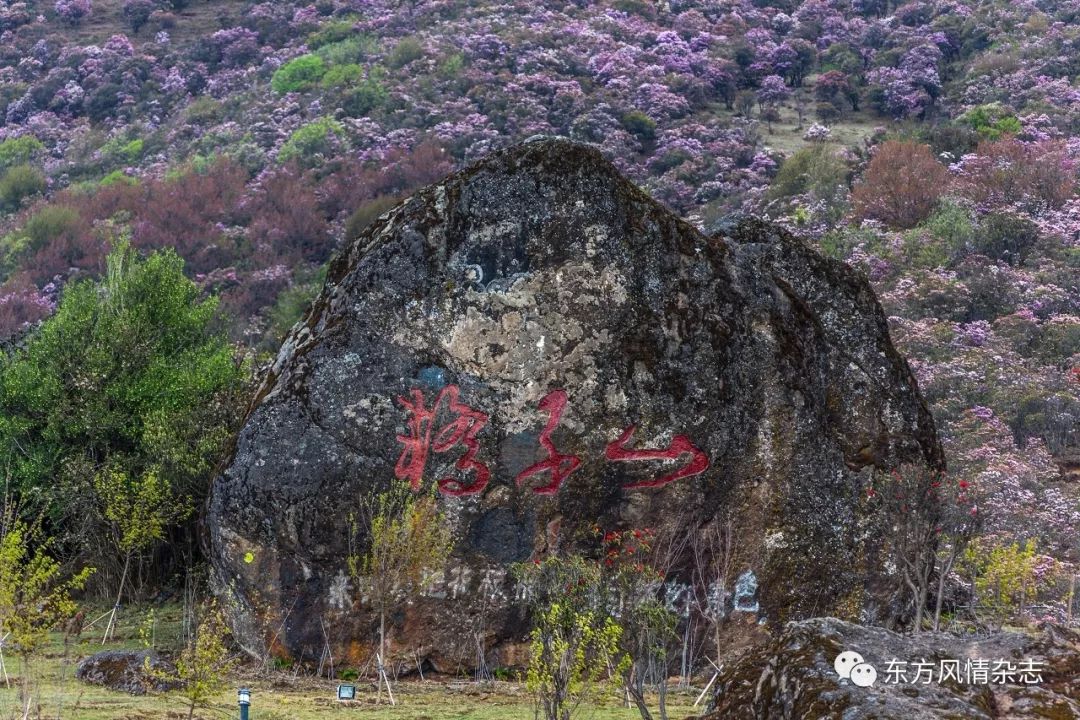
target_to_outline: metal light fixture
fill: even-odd
[[[250,696],[250,690],[246,688],[240,688],[238,691],[238,701],[240,713],[240,720],[248,720],[249,716]]]
[[[352,684],[339,684],[337,687],[337,698],[339,701],[354,700],[356,696],[356,686]]]

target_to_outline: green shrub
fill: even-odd
[[[840,71],[847,75],[860,75],[864,69],[864,62],[858,53],[848,43],[838,42],[830,45],[827,49],[820,53],[819,59],[822,73],[834,70]]]
[[[375,109],[384,105],[389,98],[389,94],[381,82],[374,78],[369,77],[358,85],[348,90],[341,99],[341,107],[348,117],[362,117],[367,115]]]
[[[1000,103],[992,103],[973,108],[960,116],[959,121],[969,126],[982,136],[990,140],[998,140],[1004,135],[1016,135],[1023,129],[1017,118],[1006,110]]]
[[[438,73],[442,78],[447,79],[457,78],[461,73],[464,67],[464,56],[460,53],[453,53],[442,61],[438,69]]]
[[[28,164],[39,153],[44,150],[44,145],[33,136],[24,135],[16,138],[10,138],[0,143],[0,170],[17,165]]]
[[[963,255],[965,250],[973,245],[975,238],[975,227],[967,210],[951,200],[943,200],[921,226],[925,233],[917,232],[908,238],[912,243],[907,249],[911,260],[919,267],[935,267],[946,266]]]
[[[846,211],[845,200],[850,170],[844,160],[838,156],[834,147],[827,143],[814,143],[797,151],[783,162],[766,195],[770,200],[783,201],[799,196],[807,195],[824,203],[828,209],[827,215],[834,220]]]
[[[123,145],[120,149],[120,156],[129,162],[134,162],[140,158],[143,154],[145,145],[143,139],[135,139]]]
[[[126,175],[120,168],[113,171],[101,179],[97,181],[98,187],[106,188],[112,185],[116,185],[120,184],[127,185],[138,185],[138,180],[130,175]]]
[[[145,142],[140,138],[130,139],[122,135],[118,135],[107,141],[100,149],[100,155],[111,163],[119,163],[130,164],[135,162],[144,154]]]
[[[338,20],[332,21],[324,25],[318,30],[309,35],[306,45],[312,50],[316,50],[325,46],[343,41],[356,34],[355,25],[356,17],[347,17]]]
[[[46,179],[42,172],[28,165],[18,165],[9,169],[0,180],[0,209],[10,211],[18,209],[21,205],[24,199],[44,192],[46,188]]]
[[[1041,336],[1037,344],[1037,355],[1045,364],[1053,364],[1059,362],[1061,358],[1068,358],[1073,357],[1080,352],[1080,324],[1075,323],[1071,317],[1061,316],[1043,324]],[[1046,404],[1046,399],[1039,396],[1042,401]]]
[[[397,204],[398,199],[392,196],[381,195],[363,204],[352,213],[345,224],[345,239],[349,242],[354,240],[376,219],[385,212]]]
[[[315,86],[326,72],[326,65],[322,58],[313,54],[306,54],[293,59],[278,69],[273,75],[271,81],[271,86],[274,91],[280,94],[305,90]]]
[[[219,121],[222,117],[222,104],[208,96],[200,96],[192,101],[188,106],[184,113],[188,122],[193,124],[212,123]]]
[[[320,83],[323,87],[328,89],[344,87],[356,84],[362,80],[364,76],[364,72],[362,67],[356,64],[349,64],[345,65],[339,65],[331,67],[322,78]]]
[[[296,130],[283,145],[278,155],[279,161],[284,163],[294,160],[302,160],[307,159],[317,154],[326,152],[331,148],[333,138],[343,136],[343,126],[332,118],[324,117],[307,124]]]
[[[980,224],[980,232],[976,235],[974,245],[976,251],[994,260],[1002,261],[1017,265],[1024,262],[1039,239],[1039,228],[1030,220],[1024,217],[1007,213],[991,213],[983,218]]]
[[[649,142],[655,139],[656,129],[656,123],[649,116],[642,112],[636,110],[625,113],[621,118],[621,122],[624,128],[643,142]]]
[[[29,249],[35,250],[45,247],[65,234],[73,233],[80,227],[80,215],[76,210],[70,207],[57,205],[46,205],[28,220],[23,231],[28,240]]]
[[[346,64],[362,61],[376,50],[377,44],[375,40],[369,36],[361,35],[348,38],[344,40],[323,46],[316,51],[316,55],[324,60],[327,65]]]
[[[656,10],[653,3],[642,0],[616,0],[614,7],[623,12],[640,16],[646,18],[654,18],[656,14]]]
[[[0,446],[9,458],[16,451],[28,458],[8,475],[16,493],[44,486],[54,489],[41,510],[70,532],[65,541],[80,546],[79,555],[115,563],[117,546],[125,538],[102,529],[114,522],[115,478],[146,486],[152,476],[168,484],[169,503],[152,508],[146,504],[122,518],[141,518],[140,532],[160,528],[161,509],[196,508],[215,459],[224,445],[245,371],[234,359],[232,346],[218,329],[217,302],[184,276],[184,261],[171,249],[140,259],[124,240],[109,254],[103,279],[67,283],[56,312],[42,324],[18,351],[5,357],[0,379],[0,414],[8,420],[0,430]]]
[[[820,238],[818,248],[824,255],[839,260],[846,261],[855,247],[863,244],[871,252],[876,252],[881,240],[881,235],[872,230],[856,227],[845,226],[837,228],[826,233]]]
[[[268,314],[269,322],[259,349],[268,352],[276,352],[286,335],[307,311],[325,283],[327,266],[323,265],[315,272],[299,270],[293,284],[279,294]]]
[[[930,145],[935,155],[939,156],[943,153],[948,153],[956,158],[975,150],[981,137],[977,132],[965,124],[922,125],[918,127],[917,136],[924,142]]]
[[[414,38],[405,38],[398,42],[388,56],[387,61],[387,65],[396,69],[401,68],[424,56],[424,51],[420,42]]]

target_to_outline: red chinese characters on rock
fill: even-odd
[[[706,454],[692,443],[686,435],[678,435],[674,437],[671,444],[665,449],[648,448],[635,450],[626,447],[636,430],[636,426],[629,426],[618,439],[607,445],[604,456],[609,460],[618,462],[660,460],[674,460],[686,455],[690,455],[690,461],[681,468],[658,479],[638,482],[624,485],[625,489],[660,487],[679,479],[703,473],[709,466],[710,462]]]
[[[454,465],[464,473],[475,472],[474,481],[467,486],[452,478],[443,478],[438,481],[439,490],[447,495],[458,496],[480,493],[490,480],[490,469],[476,458],[480,446],[476,436],[487,423],[489,416],[466,405],[459,400],[460,391],[457,385],[450,385],[442,389],[430,409],[426,407],[423,391],[417,389],[411,390],[412,401],[400,396],[398,401],[411,416],[408,424],[411,435],[397,437],[404,447],[395,467],[395,476],[401,480],[409,480],[414,491],[419,490],[426,466],[429,452],[446,453],[459,444],[466,449]],[[436,430],[434,426],[440,405],[445,399],[447,403],[446,409],[451,418],[446,424]]]
[[[491,473],[487,465],[476,459],[479,449],[478,434],[488,422],[490,416],[461,403],[459,386],[449,385],[442,389],[429,410],[421,389],[411,390],[411,400],[400,396],[399,402],[410,416],[408,423],[409,434],[396,436],[404,446],[395,467],[395,477],[409,481],[414,490],[419,490],[430,453],[446,454],[459,445],[466,450],[454,464],[459,471],[475,474],[471,485],[449,477],[438,480],[439,490],[447,495],[460,496],[480,493],[489,482]],[[624,485],[625,489],[658,488],[680,479],[703,473],[711,465],[708,456],[685,435],[676,435],[667,448],[628,448],[637,426],[631,426],[605,447],[605,457],[612,462],[628,462],[689,459],[685,465],[657,479],[640,481]],[[553,390],[540,400],[538,408],[548,414],[548,420],[539,435],[539,443],[548,456],[520,472],[514,480],[519,486],[533,476],[550,474],[547,484],[533,488],[533,492],[544,495],[556,494],[564,481],[582,464],[579,456],[559,452],[551,437],[567,405],[567,393],[563,390]],[[441,408],[448,418],[445,425],[435,428]]]
[[[555,494],[565,479],[580,466],[581,460],[578,456],[560,454],[554,445],[550,436],[559,421],[567,403],[567,395],[562,389],[551,392],[540,401],[538,408],[547,412],[549,419],[539,436],[539,442],[548,454],[548,458],[527,468],[516,476],[516,483],[520,486],[524,480],[532,476],[550,472],[551,478],[549,484],[533,489],[536,494]]]

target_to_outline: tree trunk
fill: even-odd
[[[628,688],[628,692],[633,699],[635,705],[642,719],[643,720],[653,720],[651,713],[641,693],[637,691]]]
[[[940,621],[942,609],[944,587],[946,579],[952,568],[959,553],[956,547],[950,553],[946,562],[943,566],[939,574],[937,593],[933,626],[934,633],[940,631]]]
[[[30,664],[28,655],[22,655],[22,681],[19,685],[20,690],[19,693],[21,702],[23,709],[22,720],[29,720],[30,716],[30,708],[32,697],[31,683]]]
[[[640,681],[641,676],[636,663],[634,663],[624,684],[627,693],[633,700],[642,720],[653,720],[651,713],[644,698],[643,689],[643,685]]]

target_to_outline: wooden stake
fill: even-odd
[[[391,686],[386,672],[381,654],[377,654],[379,673],[381,678],[385,684],[391,705],[396,705],[396,703],[392,693]],[[381,685],[380,687],[380,697],[381,695]]]
[[[117,611],[120,606],[120,602],[130,562],[131,553],[129,552],[126,557],[116,601],[112,610],[109,621],[102,642],[103,647],[107,641],[113,628]]]
[[[710,664],[714,667],[715,671],[709,682],[694,702],[693,707],[697,707],[713,684],[722,672],[722,665],[718,665],[710,659],[707,658]]]
[[[6,669],[6,664],[3,655],[3,644],[10,633],[6,633],[3,637],[0,637],[0,671],[2,671],[6,688],[10,688],[10,681]]]

